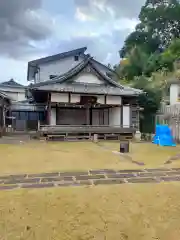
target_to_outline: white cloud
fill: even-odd
[[[89,16],[82,12],[80,8],[78,6],[76,9],[75,18],[83,22],[87,21],[91,21],[95,19],[91,16]]]
[[[69,50],[78,47],[88,46],[88,52],[98,60],[107,63],[116,64],[119,60],[119,56],[118,52],[122,46],[125,38],[135,27],[138,22],[138,14],[141,6],[145,0],[135,0],[137,1],[128,0],[124,1],[120,0],[74,0],[75,5],[69,0],[69,5],[64,8],[63,1],[54,0],[49,12],[42,8],[42,1],[50,1],[48,0],[16,0],[17,6],[14,4],[11,5],[12,0],[6,0],[7,4],[6,8],[8,11],[3,13],[2,6],[5,10],[5,5],[1,5],[0,1],[1,12],[7,17],[16,16],[15,20],[16,26],[12,24],[6,24],[0,14],[0,26],[2,33],[0,37],[0,50],[6,57],[0,58],[0,62],[2,69],[6,69],[11,66],[10,70],[6,71],[1,71],[0,76],[0,81],[5,81],[12,77],[18,80],[22,83],[26,83],[27,67],[27,61],[52,54]],[[63,13],[61,8],[65,9]],[[1,40],[3,36],[5,40]],[[8,20],[7,22],[14,23]],[[58,8],[60,9],[58,13]],[[18,58],[18,60],[13,60]]]
[[[88,16],[92,16],[97,19],[100,19],[109,18],[109,16],[119,18],[124,18],[122,17],[129,18],[137,18],[138,15],[141,7],[145,2],[145,0],[138,0],[134,1],[130,0],[123,1],[125,0],[74,0],[76,5],[82,13],[87,15]]]
[[[1,71],[0,76],[0,82],[7,81],[12,78],[13,78],[17,81],[23,84],[28,84],[26,83],[27,75],[27,61],[18,60],[12,59],[5,57],[1,58],[0,59],[0,63],[1,69],[8,69],[8,71]]]

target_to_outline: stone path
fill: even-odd
[[[14,175],[4,176],[0,176],[0,190],[4,190],[22,188],[26,188],[30,189],[37,188],[59,187],[72,186],[91,186],[107,184],[120,184],[143,183],[155,183],[175,181],[180,181],[180,168],[161,168],[157,169],[144,169],[122,170],[115,170],[107,169],[97,170],[93,170],[78,172],[56,172],[48,173],[30,174]]]

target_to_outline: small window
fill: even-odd
[[[79,61],[79,56],[75,55],[77,56],[74,56],[74,61]]]

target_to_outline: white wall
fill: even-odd
[[[36,82],[41,82],[49,80],[49,75],[60,75],[65,73],[74,67],[82,61],[82,59],[83,58],[79,57],[79,61],[74,61],[74,57],[70,56],[72,57],[68,57],[61,60],[53,61],[49,62],[39,65],[40,70],[39,77],[41,79],[36,79]]]
[[[121,124],[121,107],[113,107],[115,108],[111,108],[109,114],[109,125],[112,126],[120,126]]]
[[[123,106],[123,127],[130,127],[130,106]]]
[[[56,125],[56,108],[51,108],[50,115],[50,125]]]
[[[105,104],[105,96],[101,95],[97,96],[99,95],[95,96],[97,97],[97,103],[101,104]]]
[[[98,79],[99,78],[95,75],[91,73],[82,73],[78,75],[74,80],[75,82],[82,83],[102,84],[103,83],[102,80]]]
[[[121,105],[122,99],[120,96],[109,96],[108,94],[106,101],[107,104],[114,105]]]
[[[80,94],[71,94],[71,103],[76,103],[80,102]]]
[[[52,93],[51,96],[51,102],[64,103],[68,103],[69,99],[68,93]]]
[[[171,84],[170,89],[170,105],[177,104],[175,103],[180,103],[178,100],[178,96],[180,92],[179,90],[180,86],[180,85],[176,84]]]
[[[22,89],[20,88],[18,88],[4,87],[0,87],[0,91],[2,92],[11,98],[12,100],[17,101],[21,101],[26,100],[25,94],[25,90],[23,87]]]

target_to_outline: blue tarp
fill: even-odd
[[[162,146],[176,146],[176,145],[172,136],[171,131],[171,130],[168,125],[156,125],[156,133],[153,139],[152,143]]]

